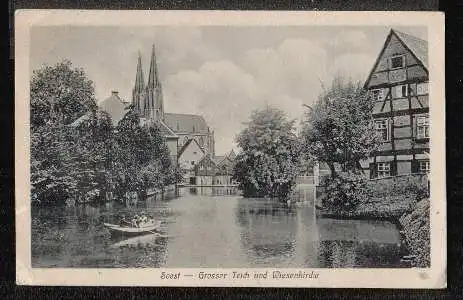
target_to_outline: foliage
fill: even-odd
[[[322,203],[324,207],[334,212],[351,211],[355,210],[359,204],[363,203],[368,199],[367,180],[361,175],[345,172],[339,174],[333,178],[324,178],[322,184],[325,188],[325,193],[322,199]]]
[[[117,128],[116,141],[116,147],[114,148],[116,177],[116,184],[118,188],[119,194],[125,191],[137,191],[142,192],[151,187],[156,188],[162,188],[166,185],[177,182],[177,167],[172,163],[167,145],[161,132],[156,124],[152,124],[149,126],[141,126],[139,116],[133,111],[129,111],[119,124]]]
[[[369,181],[367,186],[369,194],[373,197],[384,198],[394,196],[405,195],[409,195],[417,201],[421,200],[429,196],[428,183],[428,179],[426,175],[411,175],[381,179]]]
[[[291,190],[295,182],[295,178],[299,173],[300,163],[298,153],[298,147],[297,138],[294,132],[294,121],[288,121],[286,116],[283,111],[268,106],[261,110],[254,111],[251,116],[251,120],[246,128],[240,132],[236,139],[239,146],[242,150],[237,156],[233,172],[233,179],[237,181],[245,197],[276,197],[285,198]]]
[[[313,108],[309,110],[303,123],[302,135],[305,153],[315,157],[320,161],[326,163],[329,167],[333,178],[337,176],[336,166],[341,165],[344,172],[362,173],[360,161],[369,157],[372,152],[377,149],[379,142],[378,136],[373,126],[372,117],[373,102],[368,99],[366,91],[361,87],[360,83],[344,82],[343,78],[336,78],[329,90],[325,90],[319,97]]]
[[[414,209],[411,213],[404,216],[400,221],[403,227],[403,231],[410,254],[415,256],[415,258],[412,262],[412,266],[422,268],[430,266],[430,203],[429,198],[426,198],[417,203]]]
[[[31,114],[30,124],[33,129],[48,123],[58,123],[69,124],[90,110],[95,110],[97,106],[94,94],[94,89],[92,81],[88,79],[85,73],[82,69],[73,69],[70,61],[62,61],[53,66],[45,66],[33,72],[30,88],[30,100]]]
[[[159,129],[155,124],[149,127],[140,125],[139,116],[130,110],[117,127],[113,129],[110,116],[106,113],[97,109],[92,83],[81,69],[73,69],[70,62],[65,61],[52,67],[47,66],[35,71],[31,81],[31,173],[32,199],[41,203],[56,204],[63,204],[69,199],[85,202],[100,200],[109,192],[115,191],[120,197],[127,191],[145,191],[150,187],[159,188],[177,181],[181,174],[176,166],[172,164],[167,146]]]

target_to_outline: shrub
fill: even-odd
[[[401,218],[400,221],[403,227],[403,231],[410,253],[415,256],[415,260],[413,262],[413,266],[418,267],[430,267],[430,210],[430,203],[429,198],[420,201],[416,204],[413,211],[409,214]]]
[[[327,178],[323,180],[323,186],[325,186],[325,193],[322,199],[322,205],[326,208],[338,212],[355,210],[359,204],[366,201],[368,197],[367,180],[362,176],[349,173],[340,173],[334,178]]]
[[[367,185],[368,192],[371,196],[376,197],[382,198],[408,195],[412,197],[417,201],[421,200],[429,196],[427,175],[419,175],[410,175],[369,181]]]

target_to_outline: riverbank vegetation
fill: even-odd
[[[82,69],[74,68],[68,60],[52,66],[45,66],[35,71],[31,79],[31,115],[30,122],[31,144],[31,200],[39,203],[56,205],[78,202],[99,202],[125,197],[125,192],[134,192],[143,196],[148,188],[162,188],[169,184],[175,183],[180,176],[178,169],[171,161],[167,147],[160,131],[156,126],[142,127],[136,114],[129,109],[123,120],[114,128],[109,115],[105,112],[98,109],[93,84]]]
[[[300,167],[299,146],[295,132],[294,125],[294,121],[287,120],[287,118],[283,111],[268,106],[263,109],[252,112],[250,121],[245,129],[239,133],[236,140],[238,145],[242,151],[237,155],[234,170],[233,179],[237,181],[245,197],[276,197],[282,199],[286,198],[295,184],[295,180],[299,172]]]

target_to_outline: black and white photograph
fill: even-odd
[[[19,284],[77,284],[108,277],[107,284],[118,285],[327,286],[360,286],[355,274],[372,281],[362,287],[408,287],[436,288],[445,286],[445,203],[444,138],[443,45],[443,16],[431,13],[413,14],[414,23],[406,13],[388,14],[377,12],[377,20],[360,13],[341,13],[337,16],[308,13],[306,17],[282,13],[287,21],[279,24],[277,15],[215,13],[201,19],[201,12],[191,13],[188,19],[173,11],[173,18],[159,17],[170,12],[125,12],[119,17],[132,20],[118,22],[116,12],[68,12],[39,15],[29,11],[15,17],[26,21],[18,25],[16,54],[21,53],[16,80],[16,161],[22,164],[16,171],[16,192],[17,262],[29,271],[17,275]],[[125,283],[122,275],[111,277],[112,272],[133,271]],[[35,270],[44,277],[30,275]]]

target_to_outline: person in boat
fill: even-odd
[[[132,223],[133,227],[140,227],[140,216],[139,218],[138,214],[134,216],[132,220]]]
[[[120,226],[123,227],[125,227],[131,224],[132,223],[127,220],[125,215],[122,215],[120,222]]]

